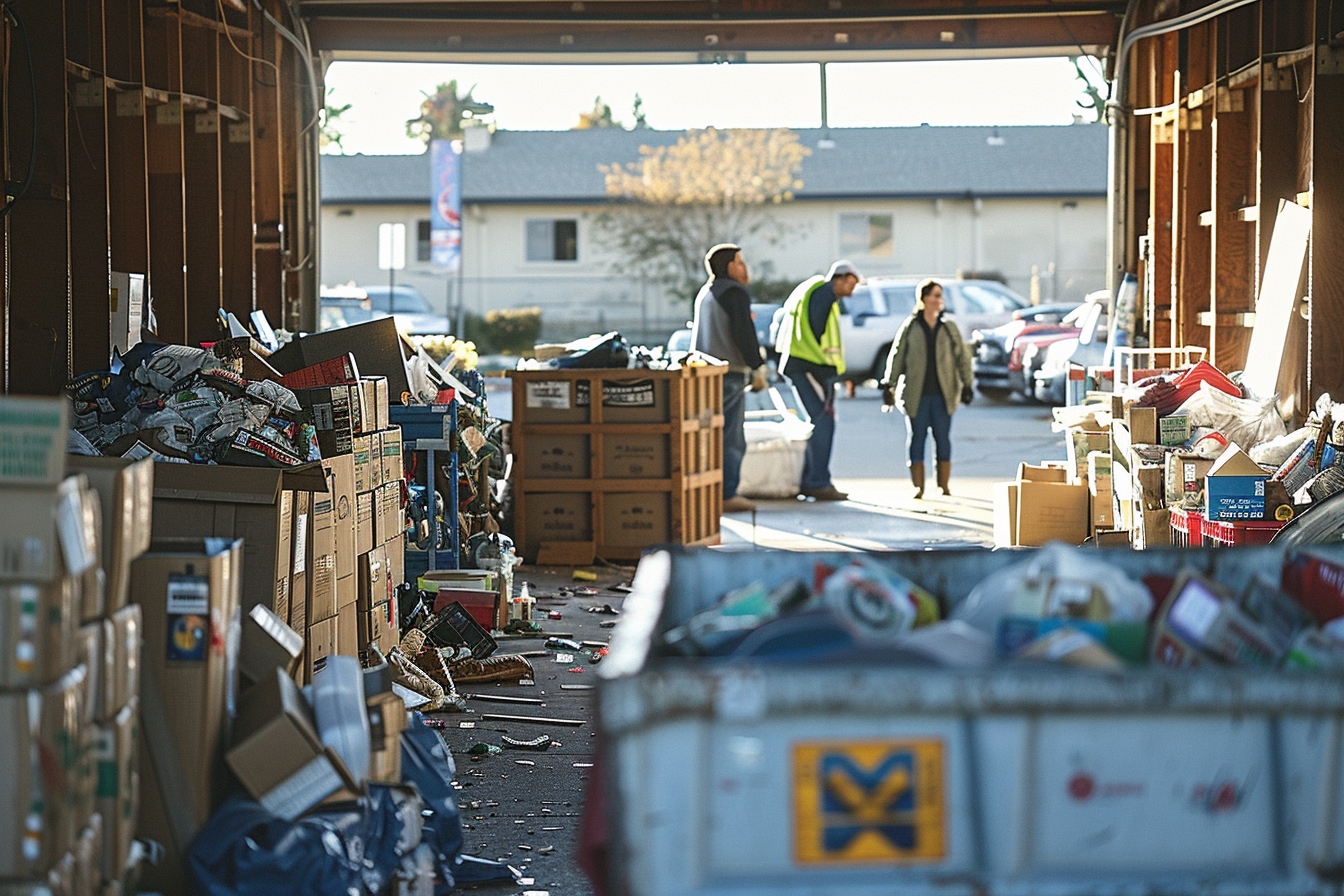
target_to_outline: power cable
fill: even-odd
[[[38,150],[38,99],[36,87],[35,72],[29,36],[21,19],[8,3],[0,3],[0,11],[23,41],[27,66],[31,105],[31,129],[30,150],[27,169],[24,179],[19,189],[0,211],[0,220],[6,218],[17,202],[25,197],[32,183],[35,171],[35,163]]]

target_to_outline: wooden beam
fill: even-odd
[[[71,299],[68,271],[68,186],[66,178],[67,132],[64,3],[27,3],[20,11],[32,49],[34,79],[30,80],[25,64],[11,64],[4,84],[9,171],[15,180],[23,180],[31,158],[34,164],[30,191],[15,203],[4,222],[9,261],[5,314],[5,391],[23,394],[55,394],[73,373],[70,353]],[[30,97],[35,93],[38,113],[33,117]],[[36,157],[30,149],[35,135]]]
[[[1177,133],[1173,214],[1172,251],[1174,261],[1172,295],[1175,329],[1173,344],[1208,346],[1209,331],[1199,323],[1198,313],[1208,310],[1210,283],[1210,230],[1200,225],[1203,211],[1210,208],[1210,171],[1212,164],[1212,135],[1208,128],[1185,127]],[[1191,35],[1191,58],[1194,58],[1195,35]],[[1207,57],[1207,47],[1202,52]]]
[[[221,186],[221,247],[222,307],[239,317],[246,325],[254,304],[253,214],[252,130],[250,122],[227,119],[221,115],[219,139]],[[252,52],[246,41],[239,45],[237,38],[222,34],[217,37],[218,44],[220,101],[245,113],[251,106],[251,64],[239,54]]]
[[[1256,156],[1255,137],[1248,112],[1219,111],[1212,124],[1214,153],[1211,174],[1212,204],[1216,217],[1212,231],[1210,309],[1217,314],[1220,324],[1212,329],[1209,345],[1211,362],[1224,371],[1243,369],[1249,344],[1249,331],[1242,326],[1223,326],[1224,315],[1254,312],[1256,290],[1256,263],[1255,232],[1240,217],[1240,213],[1255,191],[1254,163]]]
[[[298,321],[287,318],[283,305],[282,232],[281,135],[279,104],[279,70],[275,67],[281,55],[280,38],[273,28],[259,15],[254,15],[254,29],[258,36],[253,44],[254,56],[271,64],[253,63],[251,73],[253,98],[250,113],[253,169],[254,224],[255,306],[266,313],[273,326],[297,329]]]
[[[111,270],[149,274],[149,210],[145,97],[142,90],[119,90],[112,84],[107,94],[109,243]],[[125,83],[141,83],[144,78],[143,44],[138,1],[134,0],[106,0],[107,69]]]
[[[147,287],[157,320],[159,337],[167,342],[187,343],[187,297],[185,274],[185,197],[183,139],[183,117],[180,102],[170,101],[146,108],[148,186],[149,192],[150,269]],[[173,17],[144,19],[144,60],[146,87],[174,95],[181,94],[181,37],[179,20]]]
[[[1307,370],[1309,397],[1312,401],[1323,392],[1344,395],[1344,280],[1344,219],[1333,205],[1344,195],[1344,116],[1339,115],[1344,106],[1344,74],[1322,72],[1318,69],[1314,74],[1310,103],[1313,121],[1310,140],[1311,162],[1311,193],[1323,199],[1313,211],[1309,261],[1310,305],[1309,350]],[[1326,15],[1322,10],[1320,25],[1325,26]],[[1322,34],[1321,41],[1333,37]]]
[[[70,137],[67,154],[67,176],[71,191],[68,222],[71,301],[72,368],[77,372],[108,369],[110,355],[108,316],[109,256],[109,199],[106,109],[107,93],[103,77],[105,28],[103,0],[66,0],[67,112]],[[70,71],[72,62],[86,63],[90,69],[76,73]]]
[[[207,105],[183,109],[183,143],[185,186],[187,317],[187,343],[192,344],[217,339],[221,333],[217,315],[222,306],[221,247],[221,187],[220,154],[221,121],[217,111]],[[208,98],[218,97],[218,51],[215,34],[207,29],[183,27],[182,40],[183,67],[183,93]]]

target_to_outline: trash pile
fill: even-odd
[[[294,391],[272,380],[244,380],[242,356],[230,351],[239,340],[230,340],[206,349],[175,345],[141,343],[130,349],[115,370],[87,373],[72,380],[65,389],[74,403],[74,446],[78,453],[183,462],[254,466],[294,466],[321,458],[317,431],[311,420],[303,422],[304,409]]]
[[[1264,570],[1236,593],[1192,568],[1136,580],[1095,551],[1055,543],[989,575],[949,612],[943,600],[874,559],[863,556],[837,569],[818,561],[811,584],[793,577],[773,586],[760,582],[723,594],[715,605],[660,636],[659,655],[727,657],[796,662],[853,662],[983,668],[1001,662],[1035,662],[1114,670],[1148,665],[1184,668],[1230,666],[1335,672],[1344,670],[1344,565],[1310,552],[1288,552],[1279,570]]]
[[[535,348],[534,357],[519,359],[516,370],[588,369],[631,369],[672,370],[687,366],[721,365],[725,362],[696,351],[677,351],[661,345],[650,347],[630,344],[618,331],[603,334],[595,334],[563,344],[538,344]]]
[[[1314,504],[1344,490],[1344,469],[1334,463],[1344,442],[1344,408],[1323,394],[1301,428],[1288,433],[1274,398],[1249,397],[1235,380],[1204,360],[1189,367],[1148,377],[1115,394],[1092,393],[1082,405],[1055,409],[1055,430],[1067,433],[1068,461],[1021,468],[1016,482],[1003,484],[996,498],[996,545],[1041,545],[1053,539],[1077,544],[1089,539],[1100,545],[1165,546],[1237,545],[1267,542],[1288,522]]]

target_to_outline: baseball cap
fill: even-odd
[[[849,260],[838,260],[832,264],[826,276],[828,281],[840,276],[851,275],[861,280],[862,276],[854,265]]]

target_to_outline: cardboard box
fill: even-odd
[[[65,575],[80,576],[99,562],[95,517],[98,499],[89,492],[83,476],[71,476],[55,485],[0,486],[0,503],[5,512],[0,515],[0,581],[46,582]]]
[[[1129,406],[1125,412],[1125,423],[1128,430],[1132,444],[1159,444],[1158,418],[1156,408]]]
[[[593,542],[590,492],[560,492],[552,493],[538,492],[525,494],[524,515],[525,523],[523,541],[521,547],[523,556],[534,561],[543,542]]]
[[[309,514],[297,504],[289,505],[281,498],[286,491],[298,493],[327,492],[327,481],[320,463],[281,470],[275,469],[160,463],[154,469],[153,538],[210,538],[243,539],[242,592],[245,610],[260,602],[274,609],[284,601],[284,587],[277,584],[287,572],[307,558],[299,550],[306,542],[292,540],[299,527],[298,514]],[[301,603],[305,590],[291,582],[288,591],[289,604]],[[288,533],[295,556],[288,555],[283,532]],[[301,522],[306,533],[308,520]]]
[[[357,633],[358,643],[362,646],[377,644],[384,653],[397,644],[400,639],[393,613],[393,603],[383,603],[372,606],[366,611],[361,605],[358,609],[357,618]]]
[[[1088,483],[1094,530],[1114,528],[1113,494],[1112,483],[1112,471],[1110,455],[1101,451],[1093,451],[1088,454],[1086,479]]]
[[[340,608],[337,619],[337,638],[336,653],[343,656],[358,656],[361,645],[358,636],[358,611],[355,603]]]
[[[515,393],[520,393],[526,422],[531,423],[586,423],[590,421],[588,398],[589,381],[563,379],[549,380],[515,379],[512,384]],[[582,389],[583,404],[577,400]]]
[[[406,582],[405,559],[405,539],[391,541],[383,546],[387,553],[389,563],[391,586],[394,592],[401,585]]]
[[[602,417],[603,423],[668,423],[670,419],[667,379],[647,379],[609,380],[604,383]],[[577,400],[582,404],[587,403],[590,391],[586,382],[579,382]]]
[[[338,613],[343,608],[356,605],[358,597],[358,575],[354,575],[336,580],[336,602]]]
[[[1191,424],[1189,414],[1173,414],[1158,419],[1159,439],[1159,444],[1173,447],[1182,445],[1190,439],[1191,431]]]
[[[38,688],[57,681],[76,664],[81,579],[70,575],[43,584],[7,583],[0,586],[0,688]]]
[[[353,457],[347,456],[322,460],[323,468],[328,471],[331,506],[334,514],[336,575],[337,580],[355,575],[356,541],[356,514]],[[321,512],[315,509],[315,518]]]
[[[107,578],[100,561],[90,565],[80,577],[80,601],[77,610],[78,621],[92,621],[105,617],[109,611],[108,602]],[[97,547],[94,556],[101,557],[104,543],[103,534],[102,513],[98,502],[91,500],[85,502],[85,510],[91,510],[92,514],[86,514],[86,520],[91,519],[94,525],[94,543]]]
[[[670,494],[663,492],[641,493],[608,493],[602,494],[603,506],[603,544],[639,548],[668,543],[671,538]]]
[[[68,455],[66,465],[71,474],[83,474],[100,501],[102,521],[102,567],[106,575],[106,612],[114,612],[127,604],[131,562],[147,550],[150,542],[153,520],[154,464],[150,459],[132,460],[120,458]]]
[[[275,580],[275,589],[272,609],[276,616],[285,621],[289,619],[292,597],[294,553],[293,541],[295,492],[285,491],[280,494],[280,513],[278,523],[277,568],[274,572]]]
[[[994,543],[995,547],[1009,547],[1017,545],[1017,526],[1018,482],[1001,482],[993,484],[993,521]]]
[[[327,796],[346,785],[348,776],[338,770],[339,761],[324,748],[316,730],[309,707],[295,683],[279,670],[275,671],[247,692],[239,708],[235,744],[227,753],[227,763],[249,794],[271,813],[285,820],[294,820]]]
[[[113,631],[111,621],[105,619],[81,625],[76,635],[76,664],[86,669],[84,707],[84,723],[91,725],[107,717],[108,694],[111,688],[110,678],[114,673]]]
[[[1166,509],[1158,509],[1154,510],[1135,508],[1131,531],[1131,545],[1138,550],[1169,546],[1171,542],[1170,511]]]
[[[1060,541],[1075,545],[1080,544],[1089,536],[1091,517],[1088,487],[1085,483],[1071,484],[1067,482],[1068,472],[1060,469],[1035,467],[1022,463],[1019,468],[1016,533],[1018,545],[1041,546],[1050,541]]]
[[[317,432],[318,443],[323,457],[332,457],[351,453],[352,441],[358,432],[359,410],[359,391],[357,386],[330,385],[295,390],[294,393],[304,411],[304,421],[312,423]]]
[[[1152,653],[1153,662],[1175,666],[1199,665],[1202,658],[1209,657],[1234,665],[1260,667],[1276,666],[1284,653],[1269,635],[1215,584],[1195,573],[1185,572],[1178,577],[1158,615]]]
[[[56,485],[64,475],[65,454],[69,428],[69,406],[66,399],[9,395],[0,396],[0,485]]]
[[[131,604],[112,615],[109,620],[111,640],[110,651],[112,664],[106,677],[104,703],[104,718],[112,717],[140,694],[145,632],[141,605]]]
[[[1231,444],[1211,467],[1205,477],[1206,499],[1205,517],[1212,521],[1258,520],[1266,518],[1265,490],[1269,473],[1265,471],[1237,446]]]
[[[1173,453],[1167,456],[1164,487],[1166,504],[1169,508],[1203,509],[1205,505],[1205,487],[1204,478],[1213,466],[1214,460],[1187,453]]]
[[[382,483],[380,436],[376,434],[356,436],[353,442],[354,488],[356,493],[374,490]]]
[[[1089,431],[1078,429],[1069,429],[1066,445],[1069,468],[1073,482],[1088,482],[1088,458],[1090,454],[1098,452],[1110,452],[1111,435],[1109,431]]]
[[[605,478],[666,479],[670,476],[669,436],[660,434],[632,435],[609,433],[603,436],[603,474]]]
[[[1164,467],[1142,464],[1131,468],[1133,500],[1144,510],[1159,510],[1165,507],[1166,486]]]
[[[356,521],[355,530],[356,534],[355,549],[358,554],[366,553],[374,548],[377,543],[378,512],[381,508],[380,496],[378,491],[357,493],[356,498]]]
[[[76,839],[73,852],[75,859],[75,869],[71,892],[77,894],[93,894],[102,880],[101,868],[104,848],[104,826],[101,816],[92,812],[85,826]]]
[[[387,381],[385,377],[362,376],[360,382],[365,416],[363,432],[374,432],[387,428],[389,414]]]
[[[523,461],[524,476],[529,479],[588,479],[591,474],[590,436],[586,435],[549,435],[535,435],[529,438]]]
[[[356,380],[361,376],[381,376],[387,378],[389,394],[394,401],[411,390],[407,365],[408,351],[393,319],[382,318],[363,323],[295,338],[269,357],[272,366],[284,373],[333,359],[358,358],[358,367],[348,363]]]
[[[280,668],[287,675],[293,675],[301,659],[304,647],[303,638],[275,613],[261,605],[256,605],[243,617],[239,664],[240,677],[244,685],[252,684],[268,677],[273,669]]]
[[[140,798],[138,702],[132,701],[107,722],[95,727],[95,759],[97,771],[96,809],[103,819],[103,850],[100,863],[102,878],[109,880],[119,879],[126,866],[135,835]]]
[[[406,726],[406,709],[403,699],[390,691],[368,697],[366,704],[369,721],[371,746],[370,781],[389,784],[401,784],[401,750],[400,737]]]
[[[393,583],[391,577],[391,569],[386,546],[380,546],[371,551],[360,556],[358,561],[359,573],[357,577],[358,591],[358,607],[365,612],[376,605],[389,602],[393,597]]]
[[[0,767],[6,769],[6,786],[0,788],[0,877],[34,877],[47,870],[73,845],[75,830],[73,818],[79,743],[83,740],[79,700],[85,671],[78,667],[55,683],[39,690],[0,692]]]
[[[146,870],[146,887],[179,893],[185,890],[184,856],[195,831],[206,822],[225,792],[227,781],[223,760],[229,737],[229,715],[237,689],[237,659],[234,650],[240,636],[239,609],[243,542],[224,539],[186,540],[154,540],[149,551],[132,564],[132,590],[143,614],[141,705],[146,731],[146,750],[141,752],[140,773],[143,791],[139,824],[141,834],[166,845],[165,862]]]
[[[387,483],[400,482],[403,478],[403,439],[401,429],[396,426],[385,430],[381,433],[382,445],[381,483]]]
[[[384,484],[380,489],[380,510],[376,535],[378,544],[384,545],[403,538],[405,530],[401,501],[403,484],[399,481]]]
[[[295,391],[302,389],[334,385],[358,383],[359,373],[354,353],[335,354],[320,362],[302,363],[292,367],[284,362],[292,358],[286,351],[288,344],[269,358],[272,368],[281,371],[280,383]]]
[[[294,492],[293,497],[294,507],[290,540],[291,548],[289,571],[290,578],[289,611],[286,617],[291,628],[297,632],[306,631],[308,578],[310,565],[309,556],[312,494],[305,492]]]
[[[338,645],[337,618],[333,617],[310,624],[305,639],[306,645],[305,660],[306,680],[311,681],[313,677],[323,666],[327,657],[336,654]]]

